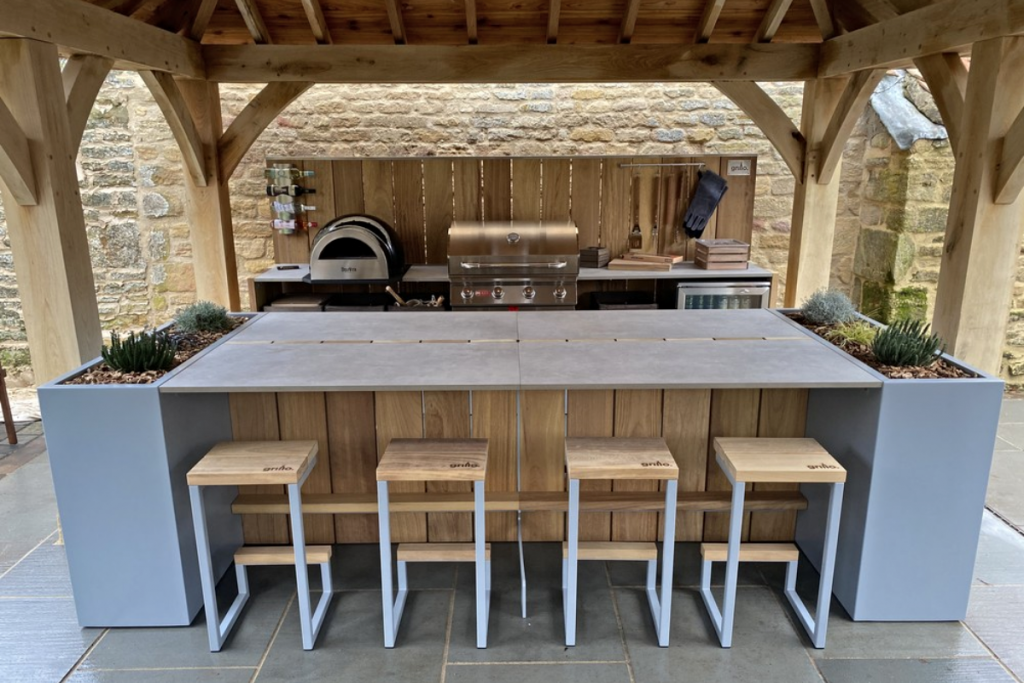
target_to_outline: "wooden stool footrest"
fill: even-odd
[[[290,546],[246,546],[239,549],[234,556],[235,563],[239,565],[252,566],[264,566],[295,565],[294,547]],[[306,546],[306,558],[308,564],[322,564],[328,562],[332,556],[332,547],[327,545],[317,546]]]
[[[658,550],[656,544],[652,542],[612,542],[599,541],[595,542],[578,542],[578,559],[584,561],[647,561],[658,560]],[[568,542],[562,542],[562,553],[563,559],[568,559]]]
[[[397,554],[397,561],[402,562],[475,562],[475,543],[469,543],[406,543],[398,545]],[[491,543],[486,543],[485,548],[485,559],[490,561]]]
[[[799,548],[793,543],[741,543],[740,548],[740,562],[787,562],[799,560]],[[728,547],[727,543],[701,543],[701,555],[704,561],[723,562],[727,560]]]

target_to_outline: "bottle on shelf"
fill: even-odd
[[[315,188],[308,188],[294,184],[288,185],[276,185],[272,184],[267,186],[266,191],[268,196],[285,196],[296,197],[307,194],[316,194]]]
[[[285,182],[289,179],[296,180],[301,178],[314,177],[315,171],[304,171],[291,166],[284,166],[282,167],[273,167],[265,169],[265,176],[276,182],[281,183]]]
[[[284,201],[276,200],[272,202],[272,209],[277,212],[293,212],[314,211],[316,210],[316,206],[300,204],[290,201]]]

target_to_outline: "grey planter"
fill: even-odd
[[[230,414],[226,394],[178,395],[159,393],[161,384],[206,352],[208,348],[151,385],[60,385],[98,363],[100,358],[39,388],[39,398],[79,624],[84,627],[128,627],[189,625],[203,603],[185,474],[215,442],[231,439]],[[235,489],[221,486],[207,490],[207,510],[216,576],[220,577],[229,566],[234,551],[242,542],[241,523],[229,510]],[[232,337],[228,334],[210,348]]]
[[[1003,382],[946,355],[947,360],[979,376],[967,379],[889,380],[851,358],[883,381],[881,389],[811,390],[809,398],[806,433],[825,447],[848,469],[833,593],[855,621],[949,621],[965,619],[966,615],[1003,392]],[[798,517],[797,542],[810,558],[820,558],[826,496],[820,487],[806,486],[804,492],[811,505]]]

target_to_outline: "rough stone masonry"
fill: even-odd
[[[792,175],[753,121],[714,88],[703,84],[611,84],[603,85],[401,85],[319,85],[306,92],[267,129],[243,160],[230,184],[242,297],[246,296],[245,280],[273,263],[269,208],[264,193],[263,169],[265,156],[592,155],[631,154],[669,155],[757,153],[759,157],[752,259],[785,277],[794,185]],[[158,326],[195,298],[190,242],[184,217],[181,157],[159,110],[136,73],[112,72],[99,94],[79,153],[78,168],[103,330]],[[901,150],[870,107],[845,148],[833,261],[832,286],[848,291],[867,312],[884,317],[900,314],[928,315],[932,306],[952,176],[952,156],[945,141],[920,140]],[[10,246],[0,205],[0,359],[23,384],[32,381]],[[1024,309],[1024,283],[1015,286],[1015,311],[1008,336],[1005,375],[1013,382],[1024,376]],[[802,84],[768,83],[762,86],[796,121],[801,113]],[[222,86],[225,126],[247,104],[259,86]],[[928,115],[935,107],[916,79],[905,79],[906,97]]]

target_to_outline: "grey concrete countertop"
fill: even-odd
[[[746,311],[653,311],[477,312],[415,313],[392,315],[349,313],[266,313],[225,343],[205,353],[162,385],[161,392],[408,390],[431,389],[766,388],[877,387],[881,381],[850,358],[774,312],[762,309]]]

